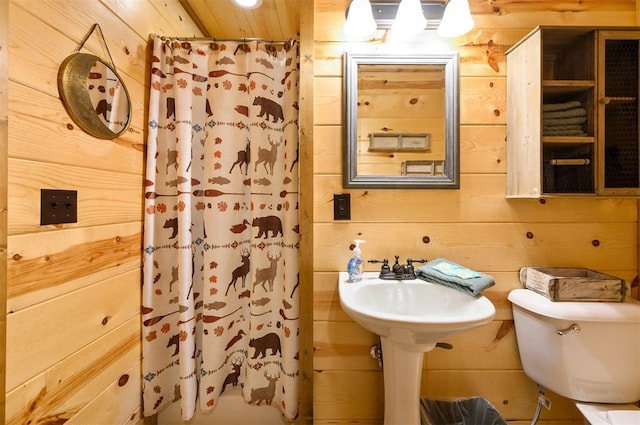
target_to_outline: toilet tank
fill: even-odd
[[[630,403],[640,399],[640,303],[632,299],[624,303],[606,302],[554,302],[528,289],[516,289],[509,293],[508,298],[512,304],[518,348],[524,372],[534,381],[557,394],[577,401],[605,403]],[[568,331],[561,335],[557,332],[571,328],[576,323],[578,331]]]

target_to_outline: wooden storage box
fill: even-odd
[[[626,284],[624,280],[592,270],[579,268],[546,268],[524,267],[520,270],[520,280],[523,286],[541,294],[553,301],[596,301],[619,302],[624,301],[626,293]]]

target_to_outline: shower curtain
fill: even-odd
[[[223,393],[233,387],[240,387],[249,404],[276,406],[289,421],[297,415],[299,309],[298,294],[298,67],[298,42],[270,43],[255,41],[189,41],[153,36],[145,190],[143,289],[143,396],[145,417],[158,412],[169,403],[180,400],[183,421],[190,419],[198,407],[203,413],[214,408]]]

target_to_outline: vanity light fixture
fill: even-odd
[[[243,8],[250,9],[258,8],[262,4],[262,0],[232,0],[234,3]]]
[[[417,34],[425,29],[438,29],[438,34],[442,37],[456,37],[464,34],[473,28],[474,24],[470,11],[468,0],[406,0],[398,2],[371,0],[352,0],[346,14],[347,18],[343,31],[347,35],[353,37],[364,37],[372,35],[376,29],[391,29],[393,34],[401,36],[399,38]]]
[[[405,37],[416,35],[425,29],[427,22],[423,12],[420,0],[402,0],[398,7],[396,16],[391,29],[392,33],[396,36]]]
[[[449,0],[447,5],[440,25],[437,31],[438,35],[442,37],[457,37],[467,33],[474,27],[474,22],[471,14],[468,0]]]
[[[346,35],[353,37],[365,37],[373,34],[377,27],[376,21],[374,19],[372,6],[369,0],[353,0],[347,10],[347,18],[343,30]]]

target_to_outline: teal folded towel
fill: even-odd
[[[415,272],[417,277],[423,280],[443,285],[461,291],[470,295],[475,296],[479,294],[485,289],[493,286],[495,282],[492,276],[480,273],[466,268],[448,260],[437,258],[416,269]]]

